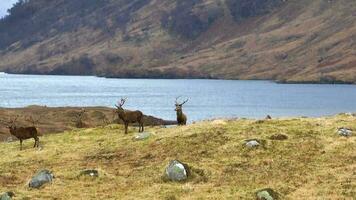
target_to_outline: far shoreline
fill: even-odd
[[[317,81],[318,80],[313,80],[297,81],[289,80],[267,79],[241,79],[225,78],[213,77],[211,76],[207,77],[193,76],[189,77],[171,76],[173,77],[159,76],[155,77],[149,76],[110,76],[90,74],[91,75],[69,74],[54,74],[48,73],[50,74],[44,73],[16,73],[10,72],[12,73],[6,72],[0,72],[0,75],[4,74],[15,75],[32,76],[30,75],[37,76],[52,76],[75,77],[92,77],[110,79],[119,79],[138,80],[142,79],[153,80],[214,80],[237,81],[261,81],[272,82],[278,84],[293,85],[297,84],[300,85],[304,84],[313,85],[356,85],[356,82],[350,81],[346,81],[335,79],[324,79]]]

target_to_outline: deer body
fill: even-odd
[[[182,110],[176,110],[177,114],[177,119],[178,125],[186,125],[187,119],[186,115],[184,114]]]
[[[126,100],[122,99],[120,104],[115,106],[117,107],[116,113],[117,112],[119,118],[124,122],[125,128],[125,134],[129,133],[128,132],[128,127],[130,123],[136,123],[136,121],[139,125],[139,132],[143,132],[144,131],[143,114],[141,111],[127,111],[122,108],[122,107]]]
[[[18,127],[15,125],[16,121],[19,116],[18,115],[15,119],[11,120],[8,122],[4,121],[0,121],[2,123],[6,125],[6,126],[9,130],[10,134],[14,136],[18,139],[20,140],[20,150],[22,150],[22,144],[23,140],[26,140],[32,138],[35,140],[34,148],[37,147],[39,147],[39,141],[37,127],[36,129],[35,123],[39,121],[39,118],[36,122],[32,117],[32,115],[29,119],[25,119],[33,124],[33,126],[23,127]]]
[[[178,125],[186,125],[187,121],[187,116],[183,113],[183,109],[182,108],[185,103],[188,102],[188,99],[186,100],[182,103],[178,103],[178,98],[180,97],[177,97],[176,100],[175,104],[176,108],[175,109],[177,116],[177,121]]]
[[[20,140],[20,150],[22,150],[22,144],[23,140],[25,140],[33,138],[35,141],[34,148],[37,147],[39,147],[39,141],[37,129],[34,127],[21,127],[12,126],[8,127],[11,134]]]

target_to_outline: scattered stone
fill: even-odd
[[[348,137],[352,136],[352,130],[347,128],[339,128],[338,133],[340,136]]]
[[[287,140],[288,138],[288,136],[283,134],[277,134],[270,136],[270,139],[273,140]]]
[[[188,179],[189,173],[189,167],[185,164],[177,160],[173,160],[173,162],[172,160],[167,168],[166,167],[165,174],[166,178],[171,181],[178,182],[184,181]]]
[[[257,140],[252,139],[254,140],[250,140],[246,141],[245,145],[247,146],[245,147],[251,148],[255,148],[261,145],[260,144]]]
[[[6,140],[7,143],[10,143],[14,141],[15,140],[11,137],[8,137]]]
[[[51,183],[53,181],[54,177],[53,173],[51,171],[47,170],[41,170],[32,178],[29,184],[29,187],[34,188],[39,188],[43,185],[47,183]]]
[[[12,200],[12,198],[16,195],[14,193],[10,191],[11,192],[6,192],[0,196],[0,200]]]
[[[145,132],[141,132],[143,133],[138,133],[134,138],[134,140],[140,141],[138,140],[144,140],[148,139],[151,135],[151,133]]]
[[[263,189],[256,192],[257,200],[278,200],[279,198],[279,194],[271,189],[269,188],[265,188],[267,189]]]
[[[85,170],[81,171],[79,176],[83,176],[96,177],[94,178],[99,177],[99,174],[98,170],[88,169],[89,170]]]
[[[267,120],[271,120],[273,118],[269,115],[267,115],[265,119]]]

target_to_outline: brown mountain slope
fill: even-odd
[[[78,74],[114,77],[186,78],[266,79],[294,82],[356,82],[356,2],[352,0],[197,0],[81,0],[74,1],[66,0],[28,0],[18,4],[10,11],[10,15],[0,21],[0,70],[15,73],[58,74]]]

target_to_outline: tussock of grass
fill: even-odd
[[[184,127],[160,128],[147,128],[153,135],[146,141],[132,141],[135,130],[131,127],[129,135],[123,135],[123,126],[113,125],[102,128],[75,130],[61,134],[42,136],[41,141],[43,149],[39,151],[32,148],[33,141],[25,141],[25,151],[19,151],[19,143],[0,143],[0,192],[14,191],[18,199],[92,199],[96,198],[105,199],[255,199],[255,191],[264,188],[271,188],[278,192],[283,199],[351,199],[356,196],[356,141],[354,136],[349,138],[340,137],[336,133],[337,127],[348,127],[356,130],[356,118],[351,116],[337,116],[330,118],[309,119],[305,118],[258,121],[250,120],[230,120],[215,122],[203,122]],[[193,175],[191,179],[183,183],[172,183],[161,179],[165,168],[172,159],[179,159],[190,166]],[[29,190],[27,184],[31,177],[40,169],[48,169],[54,172],[56,178],[53,183],[39,190]],[[246,139],[258,139],[265,142],[264,148],[248,149],[243,146]],[[77,177],[82,169],[98,169],[100,174],[99,178]],[[270,137],[276,134],[288,135],[288,140],[271,140]]]

